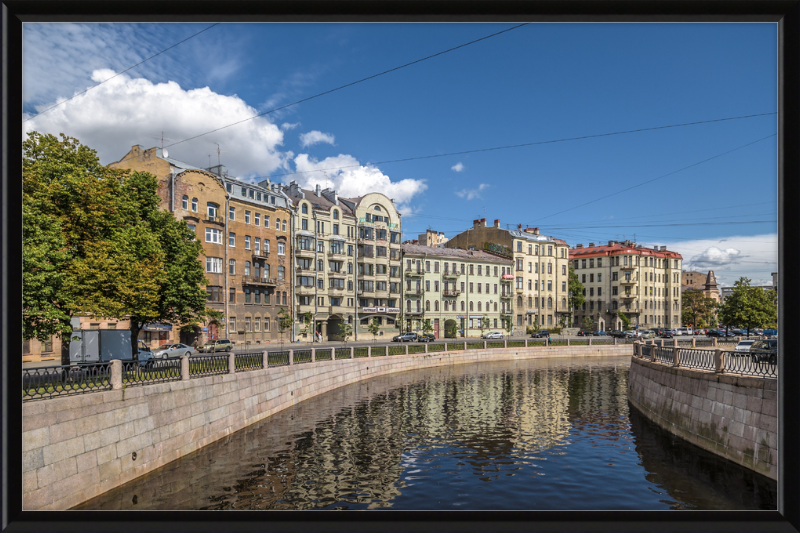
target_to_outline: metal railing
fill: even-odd
[[[389,356],[405,354],[405,346],[389,346],[388,345],[387,350]]]
[[[764,377],[777,377],[777,355],[772,356],[773,358],[766,354],[752,354],[748,352],[743,352],[725,351],[723,355],[723,367],[725,372],[752,375]]]
[[[681,349],[679,355],[679,362],[680,366],[690,368],[696,368],[710,370],[715,370],[715,350]]]
[[[431,343],[429,344],[428,345],[428,352],[435,352],[444,351],[445,349],[445,343]]]
[[[379,356],[385,356],[387,355],[386,351],[387,347],[385,346],[371,346],[370,349],[370,354],[372,357]]]
[[[251,352],[247,353],[235,354],[235,372],[263,369],[263,352]]]
[[[228,374],[228,354],[225,355],[214,355],[194,356],[189,359],[189,371],[190,377],[202,377],[211,375]]]
[[[111,390],[110,369],[110,363],[97,363],[85,365],[74,365],[43,367],[23,370],[22,378],[23,384],[23,400],[49,398],[67,395],[106,390]]]
[[[425,346],[421,345],[409,345],[408,348],[408,354],[412,354],[423,353],[425,352]]]
[[[486,344],[487,349],[490,348],[504,348],[506,344],[502,341],[487,341]]]
[[[369,357],[369,352],[368,354],[369,348],[367,347],[354,347],[353,350],[353,357],[356,358]]]
[[[777,354],[752,354],[748,352],[740,352],[716,349],[711,350],[707,349],[683,348],[678,347],[678,357],[677,366],[691,368],[714,371],[720,371],[724,373],[746,375],[769,378],[777,378]],[[656,361],[664,364],[675,365],[674,354],[675,346],[671,345],[662,347],[654,343],[639,345],[639,357],[650,361],[654,352]]]
[[[656,361],[670,365],[674,363],[673,352],[673,347],[665,347],[655,346],[655,357]]]
[[[315,361],[328,361],[332,360],[332,349],[328,348],[329,349],[317,349],[315,353]]]
[[[343,359],[349,359],[350,357],[350,352],[351,352],[350,348],[335,348],[335,358],[336,360]]]
[[[289,366],[289,351],[276,351],[274,352],[268,352],[268,367],[285,366]]]
[[[152,360],[142,362],[138,361],[122,361],[122,378],[123,386],[150,384],[181,380],[181,362],[180,358],[168,358],[170,359]]]
[[[472,349],[476,350],[481,349],[484,347],[483,342],[467,342],[466,347],[467,350],[472,350]]]
[[[311,352],[310,348],[305,350],[294,350],[293,355],[293,363],[296,364],[308,363],[312,362]]]

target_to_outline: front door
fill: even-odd
[[[437,339],[440,337],[439,332],[439,319],[437,318],[438,319],[434,319],[434,335]]]

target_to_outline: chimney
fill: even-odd
[[[583,248],[583,244],[577,244],[576,247],[577,249],[581,249]]]
[[[499,219],[495,219],[494,222],[494,227],[499,228],[500,226],[500,221]]]
[[[327,188],[321,191],[322,196],[335,205],[338,205],[338,200],[337,195],[335,189]]]
[[[595,243],[589,243],[589,247],[594,247],[595,245]]]
[[[321,194],[321,188],[319,184],[317,184],[315,188],[315,194],[318,196],[322,195]]]
[[[522,224],[518,224],[518,230],[520,230],[521,232],[522,228]]]
[[[661,251],[666,251],[667,247],[665,246],[661,246]]]
[[[534,229],[534,234],[538,235],[539,233],[539,228],[537,227],[535,228]]]
[[[486,227],[486,220],[488,220],[484,218],[480,220],[481,224],[481,226]]]
[[[659,249],[659,248],[657,245],[653,247],[654,251],[658,251]]]
[[[473,220],[473,227],[476,228],[480,226],[480,219],[477,219]]]
[[[611,240],[608,241],[608,246],[613,246],[615,243],[615,241]]]

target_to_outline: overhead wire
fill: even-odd
[[[457,46],[393,68],[378,73],[317,94],[297,101],[262,112],[252,116],[232,123],[165,146],[170,147],[207,135],[262,116],[273,113],[276,111],[290,107],[340,90],[375,78],[413,65],[459,49],[522,27],[531,23],[523,23]]]
[[[23,121],[23,123],[27,122],[83,94],[119,76],[148,61],[185,42],[218,25],[220,23],[215,23],[198,32],[167,48],[120,72],[111,77],[96,84],[76,94],[71,97],[61,101],[50,107]]]

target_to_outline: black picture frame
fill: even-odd
[[[22,22],[54,21],[113,22],[214,22],[257,21],[281,22],[456,21],[506,22],[536,21],[583,22],[776,22],[779,29],[779,137],[778,141],[779,301],[779,330],[788,333],[799,313],[786,304],[788,295],[798,294],[790,235],[796,223],[791,215],[791,200],[800,199],[800,77],[800,1],[645,1],[429,1],[224,1],[64,1],[6,0],[2,5],[2,173],[0,185],[0,318],[2,422],[2,528],[8,531],[171,531],[178,529],[196,532],[225,530],[248,531],[416,531],[613,531],[800,532],[800,468],[798,430],[800,423],[800,388],[792,385],[800,375],[800,359],[782,342],[779,360],[779,470],[777,511],[645,511],[599,512],[595,511],[423,512],[351,512],[327,513],[295,511],[270,513],[244,511],[225,513],[198,511],[153,512],[21,511],[21,401],[18,378],[22,363],[19,353],[21,330],[21,170],[22,137],[17,129],[22,122]]]

